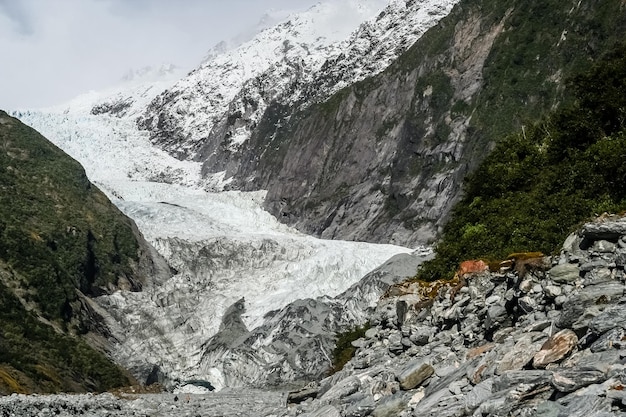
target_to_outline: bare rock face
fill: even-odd
[[[607,217],[594,222],[585,224],[581,233],[584,237],[595,241],[610,240],[616,240],[621,236],[626,235],[626,219],[619,217]]]
[[[527,37],[515,46],[512,36],[519,28],[517,22],[534,20],[534,9],[521,4],[498,5],[462,2],[382,73],[345,87],[323,102],[291,106],[278,99],[268,109],[240,153],[238,165],[227,171],[235,187],[268,189],[266,208],[282,221],[309,233],[326,238],[392,242],[404,245],[432,242],[438,235],[461,191],[463,179],[487,154],[494,140],[522,128],[523,123],[540,117],[542,110],[565,101],[558,81],[581,68],[562,64],[585,47],[568,35],[558,46],[534,56],[537,64],[511,66],[511,49],[536,48],[541,39],[560,39],[564,29],[552,24],[541,28],[542,33],[530,41]],[[586,21],[595,19],[593,8],[563,6],[549,10],[555,21]],[[535,90],[532,83],[517,83],[517,79],[527,79],[529,70],[543,91]],[[414,7],[421,2],[406,2]]]

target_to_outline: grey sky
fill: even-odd
[[[0,108],[7,109],[40,107],[61,103],[83,92],[108,86],[120,79],[128,70],[165,63],[172,63],[187,69],[193,68],[213,45],[222,40],[227,40],[256,25],[265,11],[303,10],[318,2],[315,0],[0,0]]]

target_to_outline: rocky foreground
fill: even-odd
[[[626,410],[626,372],[624,359],[626,355],[626,305],[624,268],[626,264],[626,218],[607,218],[584,226],[579,234],[570,235],[559,257],[518,260],[510,272],[473,274],[455,284],[436,283],[429,285],[417,283],[397,287],[390,292],[397,294],[381,301],[365,338],[354,342],[359,348],[355,357],[342,371],[316,385],[316,399],[298,405],[290,414],[296,416],[301,409],[308,416],[575,416],[591,417],[622,415]]]
[[[365,337],[352,343],[358,348],[355,356],[340,372],[295,392],[230,391],[198,396],[167,394],[120,398],[108,394],[99,396],[0,397],[0,415],[54,415],[255,416],[500,416],[570,416],[593,417],[626,415],[626,284],[626,218],[609,217],[589,224],[567,239],[560,255],[552,258],[519,256],[508,271],[471,273],[452,282],[410,283],[393,286],[379,303]]]

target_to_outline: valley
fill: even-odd
[[[622,35],[626,27],[626,6],[622,0],[582,2],[520,1],[343,0],[318,4],[242,41],[218,45],[187,75],[172,65],[146,68],[107,90],[88,92],[64,104],[42,109],[16,109],[0,116],[2,194],[7,208],[0,224],[0,289],[9,309],[0,342],[12,349],[0,363],[0,390],[22,394],[0,397],[0,410],[11,415],[197,415],[332,416],[565,416],[602,417],[626,413],[623,306],[626,299],[626,194],[624,169],[626,65]],[[38,362],[29,364],[15,352],[30,338],[52,349],[29,353]],[[81,353],[73,356],[56,346],[76,340]],[[58,370],[50,361],[60,357],[67,361]]]

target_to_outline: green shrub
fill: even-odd
[[[418,274],[418,278],[430,280],[451,277],[461,260],[479,258],[490,260],[505,259],[509,253],[535,251],[550,253],[557,251],[567,234],[574,230],[579,223],[603,212],[618,212],[626,209],[626,61],[626,46],[621,45],[593,66],[589,71],[575,77],[567,84],[576,99],[571,105],[550,115],[530,128],[502,139],[491,153],[466,180],[464,197],[455,207],[436,250],[436,257],[423,265]]]
[[[368,323],[367,325],[357,327],[348,331],[337,334],[336,346],[333,355],[333,364],[329,373],[333,374],[341,370],[350,359],[354,356],[356,349],[351,343],[365,336],[365,332],[371,327]]]

